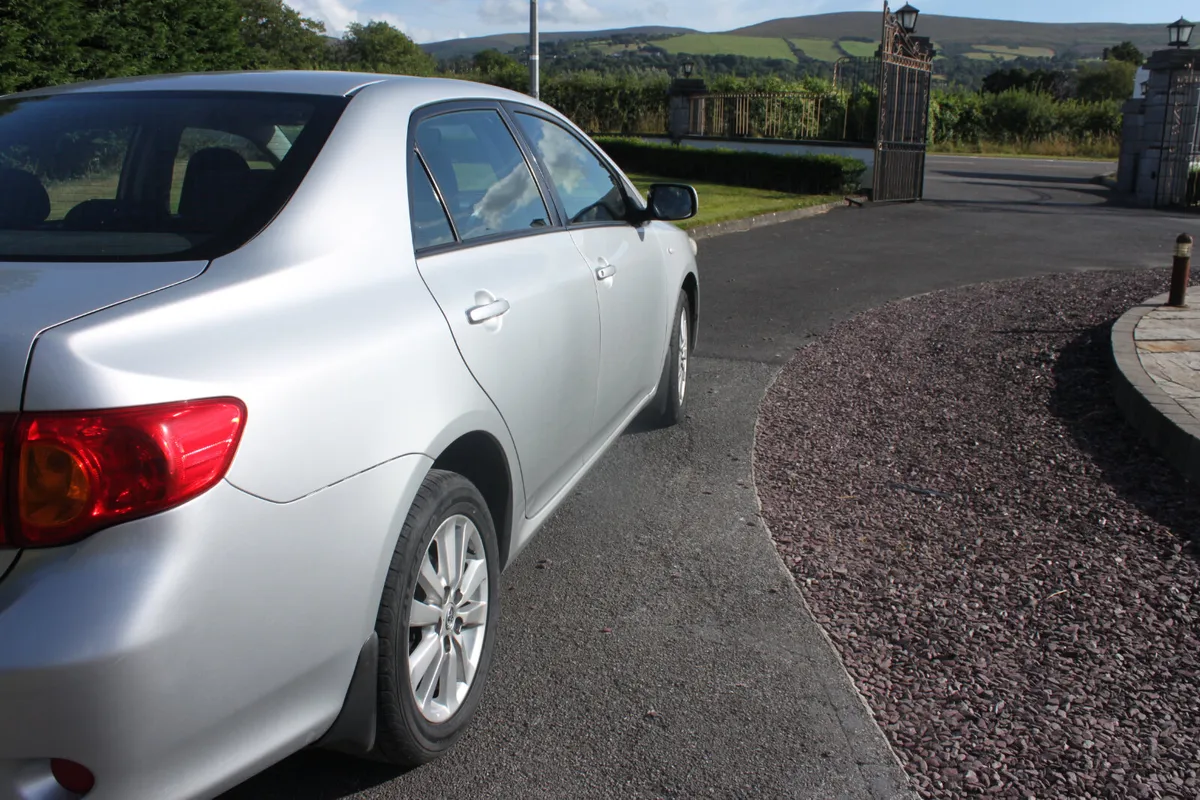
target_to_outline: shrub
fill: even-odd
[[[596,141],[623,170],[683,180],[702,181],[800,194],[830,194],[857,189],[866,168],[864,161],[848,157],[828,155],[787,155],[725,149],[712,149],[652,143],[630,138],[598,137]]]

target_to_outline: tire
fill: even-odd
[[[658,400],[657,417],[655,421],[658,427],[671,427],[683,421],[686,415],[688,372],[691,360],[690,347],[693,338],[691,330],[690,302],[686,292],[681,290],[679,296],[666,359],[656,396]]]
[[[457,473],[433,469],[423,482],[405,522],[392,559],[376,623],[379,646],[376,736],[371,758],[407,768],[430,762],[448,751],[468,727],[480,701],[492,657],[499,614],[499,551],[493,521],[483,498],[473,484]],[[447,691],[451,667],[470,681],[453,681],[456,691]],[[409,668],[413,658],[428,664],[416,670],[416,688]],[[455,586],[432,598],[429,587],[446,585],[447,581]],[[440,555],[457,547],[465,556],[443,560]],[[460,572],[454,561],[467,563]],[[459,599],[454,593],[469,590]]]

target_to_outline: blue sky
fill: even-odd
[[[839,11],[882,10],[882,0],[538,0],[544,30],[582,30],[652,24],[680,26],[709,31],[723,31],[775,18]],[[527,28],[529,0],[288,0],[289,4],[308,15],[324,20],[330,33],[339,34],[349,22],[383,20],[395,25],[420,42],[516,31]],[[1007,0],[998,3],[975,0],[914,0],[914,4],[924,13],[1048,22],[1117,22],[1166,24],[1188,13],[1187,3],[1174,0]],[[894,0],[893,5],[902,5],[905,0]],[[1200,15],[1193,7],[1192,17]]]

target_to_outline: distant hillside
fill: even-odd
[[[878,42],[882,16],[876,12],[846,12],[772,20],[725,33],[703,33],[683,28],[646,26],[615,30],[542,33],[543,43],[608,38],[623,34],[629,36],[675,36],[655,43],[669,53],[690,53],[696,55],[725,54],[764,58],[794,58],[794,51],[820,61],[832,61],[843,55],[869,55],[875,48],[867,40]],[[1022,56],[1037,57],[1070,56],[1078,58],[1098,57],[1104,49],[1128,40],[1145,52],[1165,47],[1166,25],[1134,25],[1115,23],[1054,24],[975,19],[922,14],[918,28],[919,35],[931,37],[943,55],[956,55],[983,61],[1003,61]],[[472,54],[491,47],[505,52],[528,44],[528,34],[524,32],[454,40],[421,45],[439,59]],[[608,49],[610,53],[624,48],[619,46]]]
[[[528,32],[521,32],[488,36],[448,40],[420,45],[428,52],[438,58],[453,58],[459,56],[471,56],[484,50],[494,48],[504,52],[527,45],[529,41]],[[540,41],[545,43],[563,41],[570,41],[589,38],[607,39],[620,34],[645,36],[680,35],[696,32],[686,28],[661,26],[642,26],[623,29],[615,29],[595,31],[578,31],[572,32],[544,31],[540,32]]]
[[[1084,23],[1054,24],[975,19],[922,14],[918,23],[918,34],[932,38],[941,48],[953,47],[985,52],[992,46],[1007,46],[1011,48],[1035,48],[1061,54],[1073,53],[1079,56],[1099,56],[1105,48],[1128,40],[1144,51],[1165,48],[1167,36],[1166,25],[1136,25],[1116,23]],[[837,40],[849,36],[869,36],[878,41],[881,31],[881,14],[873,12],[844,12],[773,20],[728,32],[736,35],[788,39],[809,38]]]

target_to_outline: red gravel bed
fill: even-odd
[[[1189,541],[1200,541],[1200,487],[1188,483],[1138,440],[1111,399],[1109,331],[1115,318],[1168,285],[1163,271],[1065,275],[969,287],[900,301],[851,319],[797,354],[764,400],[756,445],[757,485],[777,547],[923,797],[1104,798],[1200,797],[1200,562]]]

